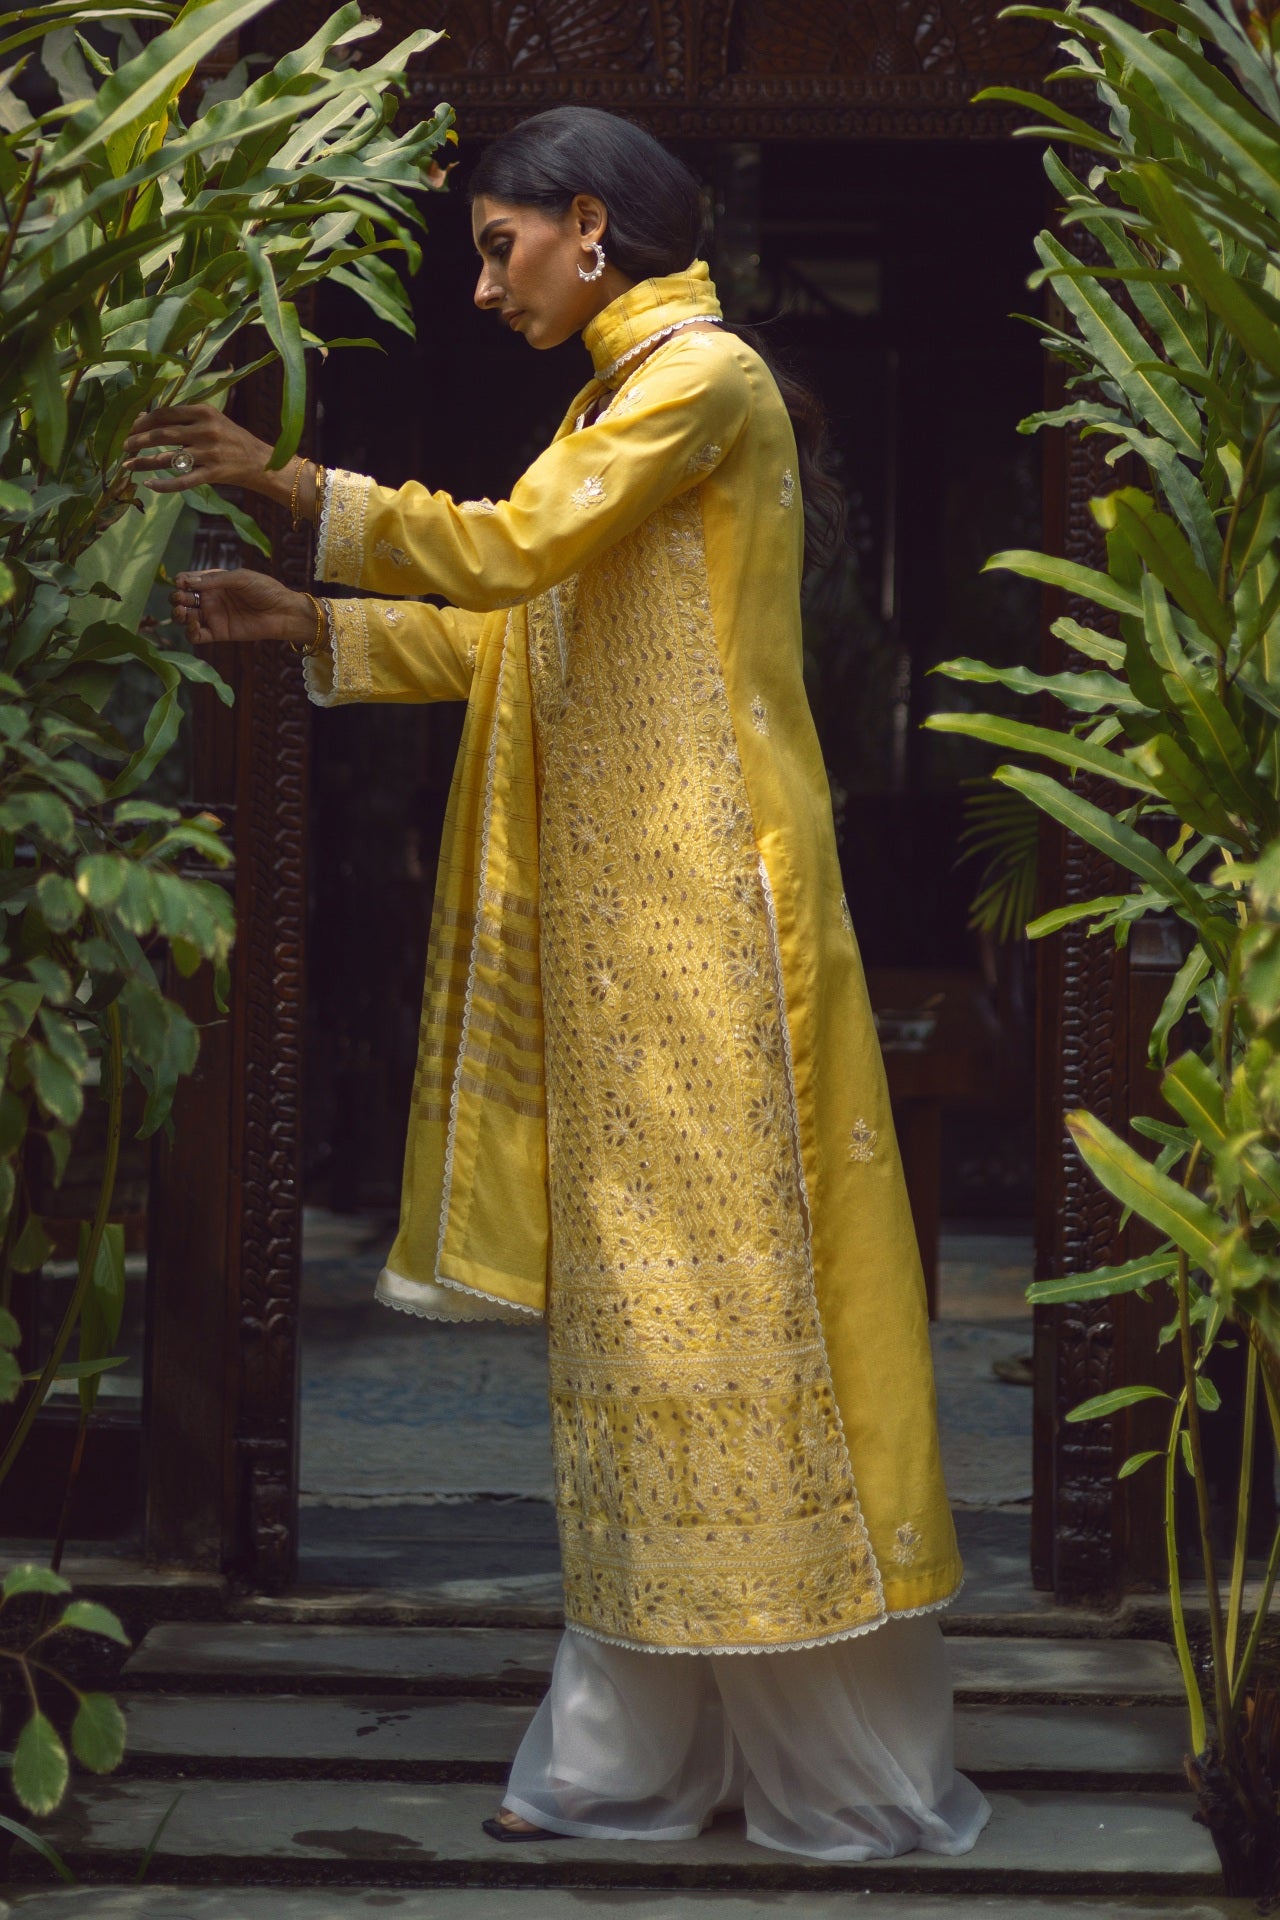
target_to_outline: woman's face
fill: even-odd
[[[473,237],[482,262],[474,296],[478,308],[495,312],[536,349],[552,348],[583,329],[597,313],[633,283],[607,262],[600,279],[585,282],[577,270],[594,268],[593,241],[606,241],[607,214],[600,200],[580,194],[562,216],[484,196],[477,197],[472,206]]]

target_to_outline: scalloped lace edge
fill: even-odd
[[[320,687],[317,675],[316,656],[307,653],[302,656],[304,688],[309,702],[320,708],[328,708],[338,704],[337,671],[337,653],[335,644],[332,606],[328,598],[320,597],[320,604],[324,613],[330,668],[330,688],[327,693]]]
[[[602,1643],[626,1650],[659,1655],[689,1654],[723,1656],[745,1656],[803,1651],[869,1635],[893,1621],[921,1617],[938,1612],[951,1605],[963,1589],[965,1583],[963,1577],[952,1592],[940,1600],[913,1608],[884,1610],[873,1620],[827,1635],[796,1641],[746,1646],[673,1647],[644,1644],[609,1635],[566,1619],[565,1629]]]
[[[376,1283],[375,1300],[394,1311],[446,1324],[472,1324],[491,1321],[523,1325],[528,1319],[539,1320],[543,1317],[538,1309],[525,1306],[437,1273],[433,1283],[414,1282],[385,1266]],[[407,1286],[435,1285],[499,1310],[468,1313],[461,1311],[454,1314],[423,1304],[414,1304],[410,1299],[396,1295],[390,1290],[394,1283]]]

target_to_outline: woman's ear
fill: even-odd
[[[588,245],[603,240],[608,224],[608,214],[603,202],[594,195],[581,194],[575,197],[572,210],[580,239]]]

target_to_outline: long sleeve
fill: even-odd
[[[620,400],[588,427],[562,433],[522,476],[505,502],[459,502],[412,481],[395,491],[337,469],[328,472],[316,567],[318,577],[382,592],[438,593],[458,607],[489,611],[525,602],[581,569],[681,490],[706,479],[734,445],[750,414],[752,391],[741,343],[731,336],[706,331],[684,333],[661,347],[634,373]]]
[[[476,653],[486,616],[452,607],[441,608],[414,601],[378,601],[355,597],[324,601],[329,644],[304,662],[306,690],[313,703],[324,707],[359,702],[418,703],[466,699],[470,692]]]

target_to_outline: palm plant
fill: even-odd
[[[265,545],[253,522],[211,493],[139,497],[122,462],[123,441],[137,413],[160,405],[220,401],[247,373],[278,364],[283,391],[276,466],[294,454],[304,424],[307,350],[327,346],[306,328],[299,305],[321,276],[346,283],[376,314],[411,332],[407,295],[388,253],[418,266],[419,190],[443,178],[433,159],[450,133],[447,107],[397,135],[391,123],[406,90],[405,63],[440,37],[423,28],[362,66],[359,54],[379,23],[344,4],[300,47],[252,79],[243,67],[201,96],[187,92],[198,63],[270,1],[54,0],[5,15],[0,35],[0,215],[0,1357],[0,1402],[19,1402],[0,1451],[0,1482],[11,1471],[54,1380],[77,1381],[85,1422],[120,1326],[124,1240],[111,1219],[128,1080],[142,1083],[142,1138],[167,1124],[177,1081],[195,1065],[199,1034],[164,982],[209,962],[225,977],[234,924],[227,890],[189,867],[226,868],[232,857],[214,818],[157,801],[150,785],[182,729],[184,688],[199,682],[232,697],[206,661],[145,629],[144,606],[183,505],[230,516],[245,537]],[[22,1376],[11,1277],[40,1268],[52,1247],[38,1195],[61,1179],[92,1088],[106,1109],[106,1141],[96,1206],[81,1232],[77,1279],[63,1321],[35,1373]],[[66,1785],[66,1751],[34,1688],[63,1627],[122,1635],[106,1611],[73,1601],[51,1628],[42,1611],[66,1586],[54,1570],[12,1569],[3,1596],[21,1616],[26,1595],[42,1596],[34,1634],[0,1629],[0,1660],[25,1675],[31,1713],[16,1742],[13,1787],[28,1809],[49,1812]],[[106,1770],[118,1762],[123,1726],[96,1695],[78,1711],[71,1737],[83,1763]],[[64,92],[61,104],[37,113],[24,64],[43,45]],[[143,717],[129,732],[116,698],[125,675],[152,688]],[[115,63],[100,49],[117,32]],[[79,1359],[64,1357],[78,1329]]]
[[[1105,571],[1022,550],[989,561],[1062,591],[1078,610],[1053,624],[1074,667],[1044,676],[954,659],[941,672],[1060,703],[1062,730],[980,712],[937,714],[929,723],[1050,764],[1056,773],[1008,764],[994,778],[1115,862],[1115,892],[1045,913],[1027,932],[1044,938],[1077,918],[1119,941],[1143,914],[1175,914],[1185,929],[1185,957],[1149,1039],[1171,1118],[1133,1123],[1158,1151],[1150,1158],[1086,1112],[1066,1117],[1075,1145],[1104,1187],[1154,1228],[1161,1246],[1116,1268],[1036,1284],[1030,1298],[1047,1303],[1164,1289],[1182,1368],[1181,1392],[1133,1384],[1073,1409],[1070,1419],[1103,1419],[1142,1399],[1167,1403],[1167,1444],[1128,1459],[1121,1472],[1161,1471],[1173,1629],[1190,1713],[1188,1771],[1233,1891],[1274,1893],[1280,1885],[1276,1693],[1257,1679],[1257,1658],[1280,1560],[1277,1529],[1260,1588],[1246,1608],[1245,1557],[1258,1402],[1280,1438],[1280,761],[1280,95],[1274,19],[1221,0],[1145,0],[1148,26],[1099,7],[1009,11],[1055,21],[1064,32],[1059,80],[1097,97],[1097,123],[1035,94],[992,89],[1038,116],[1023,134],[1050,140],[1044,165],[1063,202],[1063,232],[1081,231],[1095,257],[1071,251],[1060,232],[1040,234],[1038,283],[1051,283],[1067,319],[1045,329],[1047,348],[1068,365],[1066,405],[1023,424],[1106,436],[1108,461],[1145,469],[1145,485],[1123,485],[1091,504],[1106,545]],[[1211,1527],[1202,1427],[1220,1402],[1205,1365],[1223,1337],[1242,1339],[1247,1348],[1238,1500],[1229,1568],[1220,1567]],[[1183,1467],[1193,1481],[1199,1556],[1207,1597],[1212,1689],[1204,1703],[1187,1632],[1175,1493]],[[1072,172],[1056,144],[1086,156]]]

